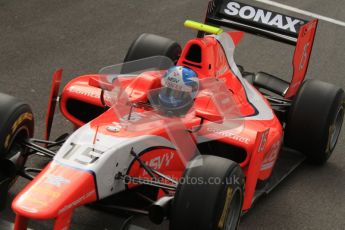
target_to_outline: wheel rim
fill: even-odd
[[[25,152],[26,148],[20,143],[24,142],[22,141],[28,138],[28,130],[25,128],[23,128],[18,130],[13,141],[10,145],[11,146],[8,153],[7,158],[9,159],[18,154],[19,154],[19,156],[16,162],[15,162],[18,167],[19,168],[20,168],[25,165],[27,156],[26,158]]]
[[[240,216],[242,207],[241,196],[241,192],[239,188],[238,188],[234,191],[233,196],[228,208],[228,212],[225,220],[225,224],[223,230],[236,230]]]
[[[332,129],[330,137],[330,151],[333,151],[336,145],[338,138],[340,134],[343,121],[344,115],[344,108],[342,105],[337,112],[336,118],[333,126]]]

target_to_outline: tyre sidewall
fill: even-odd
[[[4,110],[5,106],[1,106],[0,114],[2,114],[3,120],[0,121],[0,128],[1,126],[0,133],[0,158],[10,158],[10,150],[14,141],[18,138],[22,138],[18,136],[23,134],[23,138],[28,138],[33,136],[34,130],[34,123],[33,116],[32,112],[30,108],[27,104],[21,103],[20,102],[8,106],[5,112]]]
[[[331,154],[333,149],[330,149],[330,141],[331,137],[330,132],[330,128],[334,125],[337,112],[341,106],[344,106],[344,91],[338,87],[334,86],[330,84],[315,80],[309,80],[304,82],[294,99],[293,104],[288,115],[288,121],[286,127],[285,140],[285,144],[289,147],[305,153],[309,161],[314,163],[321,164],[327,161]]]
[[[244,179],[242,169],[235,162],[231,162],[225,173],[224,171],[222,176],[218,173],[213,174],[206,172],[210,169],[209,167],[197,166],[198,168],[188,168],[185,172],[183,178],[190,177],[200,177],[206,179],[212,177],[220,177],[222,184],[200,184],[196,185],[180,184],[179,185],[176,192],[171,215],[170,230],[185,229],[209,230],[222,229],[217,227],[221,225],[222,221],[229,210],[226,206],[233,198],[233,193],[229,195],[228,191],[231,190],[232,192],[239,191],[241,192],[240,199],[240,212],[242,207],[244,186]],[[239,184],[235,183],[229,183],[233,177],[238,177]],[[239,217],[236,221],[236,225],[238,225]],[[224,161],[230,161],[226,159],[221,159]],[[216,157],[214,156],[205,156],[208,157]]]

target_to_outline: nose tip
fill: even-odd
[[[12,203],[12,207],[15,213],[32,219],[52,219],[57,217],[67,211],[82,205],[96,200],[97,198],[94,179],[91,173],[60,165],[56,163],[52,162],[30,183],[20,192]]]

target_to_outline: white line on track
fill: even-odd
[[[255,1],[263,3],[269,5],[277,7],[290,11],[316,18],[325,21],[341,26],[345,27],[345,22],[328,17],[324,16],[314,13],[296,8],[297,7],[294,7],[280,3],[269,0],[253,0]]]

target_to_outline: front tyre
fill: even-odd
[[[5,162],[12,161],[16,167],[17,170],[21,169],[24,166],[26,159],[24,152],[25,150],[22,145],[23,140],[33,137],[34,129],[34,121],[32,112],[30,107],[25,103],[11,96],[4,94],[0,93],[0,157],[0,161],[1,165],[10,165]],[[10,171],[5,169],[5,167],[1,167],[0,172],[2,177],[6,176],[6,174]]]
[[[18,171],[22,170],[26,162],[27,157],[25,148],[22,144],[24,140],[33,136],[34,130],[34,124],[33,115],[31,109],[28,105],[13,97],[5,94],[0,93],[0,211],[6,207],[7,194],[8,190],[15,182]]]
[[[316,164],[322,164],[326,162],[331,155],[335,147],[340,134],[344,116],[344,110],[345,100],[344,91],[340,88],[331,84],[316,80],[309,80],[304,82],[295,97],[291,108],[288,115],[285,137],[285,143],[287,146],[302,152],[306,154],[309,162]]]
[[[237,229],[240,219],[244,194],[244,178],[242,170],[237,163],[230,160],[214,156],[207,155],[197,157],[189,164],[178,186],[174,199],[171,211],[170,220],[170,230],[179,230],[183,229],[194,230],[233,230]]]

